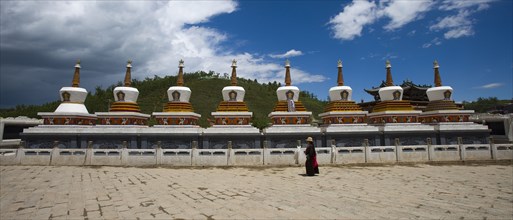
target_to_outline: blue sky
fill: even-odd
[[[82,59],[81,86],[92,91],[96,85],[108,86],[122,80],[126,59],[134,59],[133,77],[142,79],[154,75],[176,75],[178,59],[185,59],[185,71],[210,70],[223,73],[230,72],[231,59],[238,59],[238,74],[243,77],[257,79],[261,82],[270,81],[283,81],[284,75],[283,65],[286,58],[291,60],[293,84],[304,90],[311,91],[323,100],[327,98],[329,87],[336,85],[337,59],[343,59],[345,84],[353,87],[353,100],[373,100],[362,89],[378,86],[385,77],[385,61],[390,58],[395,84],[407,79],[419,84],[433,84],[433,59],[439,60],[443,84],[454,87],[454,100],[460,101],[492,96],[507,99],[513,98],[513,17],[513,2],[505,0],[439,1],[424,1],[389,0],[385,1],[217,1],[131,2],[107,1],[93,2],[83,1],[61,2],[2,1],[0,7],[1,28],[0,33],[0,108],[21,104],[39,104],[57,99],[60,87],[70,85],[75,59]]]

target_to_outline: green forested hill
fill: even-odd
[[[230,81],[225,73],[223,77],[211,71],[210,73],[202,72],[184,74],[185,86],[190,87],[192,94],[190,100],[193,106],[195,112],[201,114],[200,125],[203,127],[208,127],[207,118],[212,118],[210,113],[216,111],[217,106],[222,99],[221,91],[224,86],[230,85]],[[254,114],[253,122],[254,126],[261,128],[265,127],[270,121],[267,116],[272,110],[277,100],[276,93],[276,89],[281,85],[278,83],[259,83],[255,80],[249,80],[242,78],[238,78],[238,85],[244,87],[246,91],[245,100],[250,110]],[[147,78],[143,80],[134,80],[132,86],[137,88],[140,92],[138,102],[143,113],[149,114],[162,111],[164,104],[168,102],[167,95],[167,89],[171,86],[176,85],[176,76],[172,76],[160,77],[156,76],[153,78]],[[85,103],[90,113],[99,112],[106,112],[113,98],[112,91],[116,85],[112,85],[105,89],[98,87],[94,91],[90,91]],[[37,117],[37,112],[53,112],[61,102],[55,101],[43,105],[17,106],[12,109],[0,109],[0,117],[11,117],[20,116]],[[308,110],[313,112],[314,117],[321,113],[326,102],[320,100],[312,94],[308,92],[301,92],[300,99]],[[155,121],[150,121],[151,125]],[[122,85],[119,81],[118,85]]]

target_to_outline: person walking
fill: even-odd
[[[319,174],[319,170],[318,165],[316,158],[316,152],[312,137],[309,137],[306,139],[307,143],[307,147],[305,151],[304,152],[306,156],[305,169],[306,167],[306,174],[309,176],[314,176],[315,174]]]

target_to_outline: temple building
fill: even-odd
[[[126,67],[126,70],[124,82],[124,86],[119,86],[114,88],[113,93],[115,102],[113,102],[109,109],[109,112],[97,112],[96,114],[98,117],[99,125],[119,125],[128,126],[126,125],[135,126],[147,126],[150,115],[142,114],[139,106],[137,103],[139,92],[137,88],[131,87],[132,80],[131,75],[132,61],[128,60]]]
[[[379,128],[367,124],[367,111],[363,111],[352,99],[352,88],[344,84],[342,60],[338,60],[338,67],[337,86],[330,88],[329,93],[330,101],[325,108],[323,113],[319,114],[323,121],[322,131],[326,136],[326,141],[334,140],[337,147],[361,146],[364,139],[368,139],[370,146],[379,144]],[[326,143],[329,145],[332,143]]]
[[[267,147],[276,148],[284,148],[297,147],[297,140],[301,140],[306,136],[312,136],[317,145],[321,145],[322,143],[320,129],[311,125],[311,120],[312,112],[307,111],[307,110],[299,99],[299,95],[300,91],[298,87],[292,85],[290,67],[290,61],[286,59],[285,66],[285,85],[278,88],[276,92],[278,100],[272,112],[268,116],[272,122],[272,126],[264,130],[264,132],[267,136],[267,141],[271,144]]]
[[[251,119],[253,115],[249,110],[244,100],[245,96],[245,89],[242,87],[237,85],[237,63],[234,59],[231,66],[232,70],[230,86],[225,86],[222,90],[222,94],[223,100],[219,104],[216,111],[211,113],[214,118],[214,125],[211,127],[204,130],[202,148],[213,148],[215,149],[227,147],[227,141],[232,141],[232,148],[238,149],[257,148],[260,146],[260,131],[251,125]]]

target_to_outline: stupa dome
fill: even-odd
[[[75,70],[73,79],[72,83],[72,87],[62,87],[59,92],[60,96],[61,103],[55,111],[59,113],[80,113],[89,114],[87,109],[84,104],[83,104],[87,96],[87,90],[79,87],[80,77],[80,61],[76,61]]]
[[[279,87],[276,92],[277,94],[278,101],[287,101],[287,100],[290,96],[294,101],[298,101],[300,91],[298,87],[294,86],[291,85],[290,66],[290,61],[286,59],[285,65],[286,71],[285,82],[285,86]]]
[[[380,88],[378,92],[380,97],[381,101],[391,101],[393,100],[398,101],[402,100],[403,95],[403,91],[402,87],[398,86],[394,86],[391,71],[391,66],[390,61],[387,60],[386,63],[387,76],[386,77],[386,87]]]
[[[428,97],[429,101],[450,100],[451,100],[452,95],[453,91],[452,87],[448,86],[442,86],[442,83],[439,71],[439,66],[437,61],[435,59],[434,63],[434,67],[435,79],[434,78],[435,83],[435,87],[434,87],[427,89],[426,93]]]
[[[124,86],[120,86],[115,88],[113,91],[114,98],[116,102],[131,102],[136,103],[138,98],[139,92],[137,88],[131,87],[131,73],[132,63],[130,60],[127,62],[125,78],[124,82]]]

